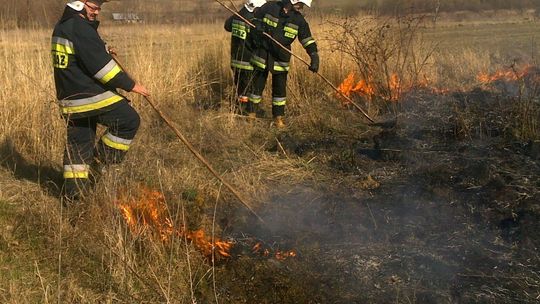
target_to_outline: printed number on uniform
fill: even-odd
[[[293,39],[297,36],[296,35],[288,32],[286,32],[285,31],[284,36],[288,38]]]
[[[245,30],[235,29],[232,30],[232,35],[241,39],[245,39],[247,38],[247,34]]]
[[[56,68],[64,69],[67,68],[68,62],[68,58],[69,58],[67,54],[59,52],[53,52],[52,57],[53,55],[53,66]]]

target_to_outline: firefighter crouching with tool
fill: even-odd
[[[226,31],[231,32],[231,67],[233,71],[234,83],[236,90],[237,105],[240,113],[244,113],[248,98],[247,94],[252,80],[252,75],[253,67],[250,63],[252,52],[252,47],[248,38],[250,31],[250,26],[237,16],[232,14],[225,22],[224,27]],[[266,3],[266,0],[247,0],[243,8],[237,13],[242,17],[251,22],[254,16],[254,11],[261,6]]]
[[[281,128],[286,127],[283,118],[285,113],[286,97],[286,84],[291,54],[265,36],[262,32],[266,32],[290,51],[292,43],[297,37],[309,55],[311,60],[309,70],[317,73],[319,66],[319,58],[315,41],[311,34],[309,25],[300,12],[306,4],[310,8],[312,0],[284,0],[280,2],[268,2],[255,12],[254,23],[256,27],[253,31],[252,42],[255,47],[251,61],[254,67],[253,82],[249,96],[247,110],[249,116],[254,117],[258,106],[261,101],[268,74],[272,73],[272,113],[276,127]]]
[[[90,186],[90,167],[96,161],[106,165],[121,162],[129,147],[138,129],[140,122],[139,115],[130,105],[128,100],[117,92],[117,88],[147,96],[150,95],[144,86],[136,83],[124,72],[107,51],[105,44],[97,32],[99,22],[97,18],[100,12],[102,3],[109,0],[85,0],[81,1],[69,1],[61,18],[55,26],[52,37],[52,53],[56,91],[60,106],[67,125],[67,144],[64,154],[64,181],[63,196],[70,201],[78,200]],[[107,130],[96,145],[95,140],[97,123],[106,126]]]

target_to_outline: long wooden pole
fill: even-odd
[[[178,129],[174,125],[171,121],[155,104],[150,97],[144,96],[145,99],[150,105],[158,114],[160,117],[186,146],[189,150],[210,172],[227,188],[228,188],[235,197],[254,215],[262,222],[265,222],[242,197],[236,189],[220,176],[220,175],[200,153],[193,146]],[[127,73],[126,69],[121,65],[116,55],[112,53],[110,54],[123,71]]]
[[[371,123],[375,122],[367,113],[367,112],[350,98],[341,91],[329,80],[325,76],[318,72],[315,73],[325,82],[350,103],[362,113]],[[263,34],[292,56],[299,60],[308,66],[311,66],[308,62],[299,56],[295,54],[290,50],[271,36],[271,35],[263,31]],[[248,20],[219,0],[214,0],[226,9],[238,17],[254,29],[256,26]]]

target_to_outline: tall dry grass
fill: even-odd
[[[24,282],[14,280],[14,276],[0,277],[0,294],[0,299],[6,303],[196,303],[219,302],[220,294],[214,287],[213,266],[184,239],[178,236],[165,244],[150,235],[133,235],[126,226],[115,202],[120,193],[136,196],[139,185],[159,190],[166,195],[169,215],[175,225],[214,231],[217,237],[220,231],[213,218],[215,208],[230,215],[242,208],[199,163],[141,98],[127,94],[143,119],[141,129],[125,162],[109,171],[98,184],[95,195],[79,210],[65,210],[49,189],[55,174],[39,171],[48,166],[60,174],[65,128],[54,100],[55,93],[49,54],[51,30],[47,29],[0,30],[0,109],[0,129],[1,161],[7,165],[0,169],[0,203],[12,207],[15,217],[5,220],[17,226],[8,233],[26,241],[25,248],[14,246],[13,251],[30,252],[25,257],[30,266],[20,261],[11,265],[10,274],[21,271],[26,273]],[[278,147],[280,136],[267,119],[251,123],[235,116],[229,109],[234,93],[229,65],[229,39],[220,22],[187,26],[153,25],[107,25],[101,28],[102,37],[118,50],[119,57],[131,75],[150,89],[152,98],[194,145],[255,207],[263,203],[269,189],[278,185],[299,183],[306,180],[324,178],[309,160],[287,154],[284,150],[271,151],[270,147]],[[306,134],[332,134],[337,131],[354,136],[364,127],[360,114],[343,109],[333,91],[325,86],[297,60],[290,74],[287,114],[290,133],[300,137]],[[466,89],[472,87],[474,76],[497,64],[502,57],[496,49],[487,50],[481,46],[469,45],[452,52],[436,51],[422,71],[436,86]],[[328,42],[320,39],[321,73],[338,85],[355,66],[353,60],[342,53],[333,52]],[[11,154],[16,154],[40,174],[27,174],[27,183],[20,182],[14,162],[4,162]],[[324,37],[329,25],[322,17],[311,22],[316,37]],[[266,90],[263,108],[270,114],[270,91]],[[444,37],[431,36],[435,44],[441,39],[460,39],[450,34]],[[196,192],[200,199],[194,201],[182,193]],[[307,58],[301,47],[295,44],[294,52]],[[75,227],[68,220],[77,219]]]
[[[134,146],[124,164],[102,179],[93,198],[88,200],[83,219],[73,229],[68,219],[78,216],[78,211],[64,210],[53,196],[34,184],[17,187],[20,196],[2,192],[1,201],[29,211],[14,222],[17,226],[32,230],[32,237],[23,233],[23,239],[37,238],[40,242],[32,249],[40,252],[36,267],[42,275],[19,284],[8,277],[2,279],[13,288],[2,292],[3,303],[60,302],[99,303],[117,301],[128,303],[147,301],[176,303],[193,302],[201,293],[212,294],[212,287],[208,284],[211,265],[183,239],[178,237],[166,245],[151,237],[133,237],[127,228],[114,201],[120,191],[134,192],[141,183],[167,194],[170,217],[178,227],[185,225],[219,233],[207,211],[213,209],[216,201],[236,204],[230,194],[219,192],[220,186],[166,127],[146,103],[135,95],[127,94],[142,117],[143,124]],[[134,77],[150,89],[153,99],[219,171],[251,200],[266,192],[267,180],[301,180],[311,173],[295,176],[294,168],[300,166],[301,160],[290,159],[265,151],[267,137],[258,135],[268,131],[269,123],[251,124],[232,115],[229,106],[233,91],[228,63],[228,36],[221,29],[221,23],[187,27],[157,26],[134,27],[126,26],[103,28],[103,36],[118,49],[122,63]],[[8,165],[2,172],[6,177],[18,171],[14,162],[4,162],[4,158],[16,153],[25,163],[53,167],[60,174],[65,128],[54,99],[55,93],[50,62],[50,30],[36,29],[1,31],[1,68],[5,71],[2,75],[0,142],[3,148],[2,162]],[[187,190],[194,190],[204,196],[201,207],[181,195]],[[30,173],[28,180],[46,185],[54,182],[54,176],[44,176],[39,181]],[[16,183],[15,173],[5,184]],[[209,27],[213,29],[209,34],[201,36]]]

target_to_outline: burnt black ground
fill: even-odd
[[[540,205],[540,156],[535,153],[531,142],[517,140],[508,131],[513,122],[511,102],[515,102],[515,96],[477,89],[450,95],[435,95],[428,92],[417,92],[406,97],[397,125],[393,128],[379,130],[362,139],[339,139],[321,136],[300,140],[285,134],[281,140],[288,151],[301,157],[314,151],[330,160],[325,164],[336,175],[333,182],[307,182],[275,193],[260,214],[267,221],[264,225],[255,220],[241,220],[226,227],[225,232],[238,241],[234,258],[222,265],[219,271],[219,293],[230,303],[538,303],[540,299]],[[272,250],[296,250],[298,257],[280,260],[251,253],[252,239],[261,241]],[[361,182],[371,176],[379,184],[370,187]],[[343,154],[343,147],[350,147],[351,152]]]

